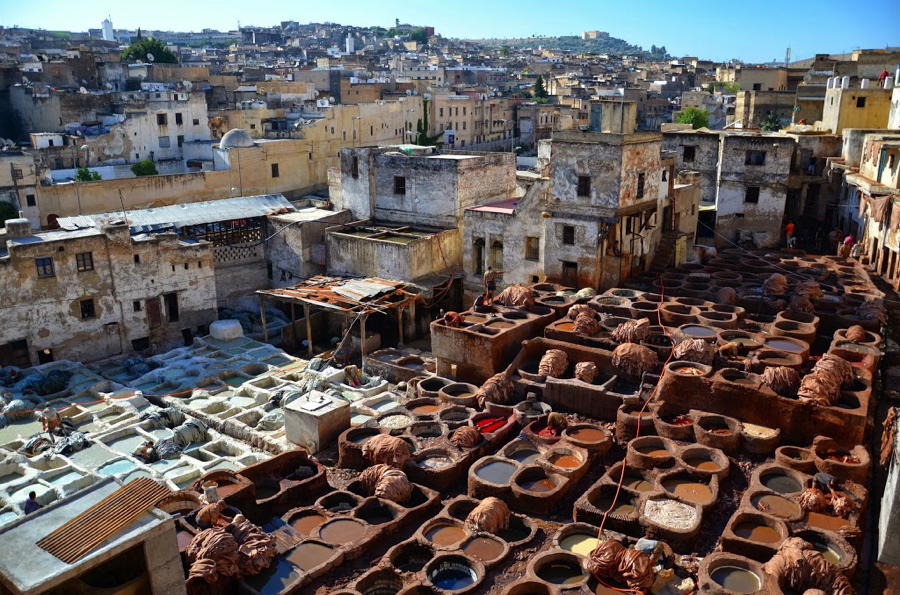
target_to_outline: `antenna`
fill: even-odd
[[[785,55],[785,66],[789,66],[791,59],[791,48],[787,47]]]
[[[146,57],[147,61],[151,63],[154,62],[155,58],[153,54],[149,52],[146,55]]]

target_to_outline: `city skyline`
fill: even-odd
[[[81,31],[98,27],[108,15],[116,29],[198,31],[204,28],[231,30],[243,26],[271,26],[287,20],[302,22],[332,22],[350,26],[391,26],[396,18],[403,22],[432,26],[444,37],[471,39],[579,35],[586,30],[601,30],[647,50],[652,45],[665,46],[672,56],[696,56],[717,61],[737,59],[747,62],[765,62],[784,59],[786,48],[791,47],[793,60],[813,57],[817,53],[843,53],[858,49],[875,49],[900,45],[900,37],[890,28],[900,14],[900,6],[889,0],[875,0],[867,4],[867,11],[845,11],[840,19],[828,18],[840,6],[835,2],[797,1],[786,14],[783,3],[764,0],[753,5],[758,21],[744,15],[735,18],[723,13],[721,4],[706,0],[692,5],[671,16],[672,5],[655,0],[643,4],[641,15],[658,15],[658,19],[640,20],[620,6],[586,0],[572,0],[561,10],[546,14],[546,4],[535,1],[480,3],[464,0],[450,6],[434,5],[423,6],[390,0],[376,3],[346,0],[338,11],[334,4],[302,6],[281,0],[269,3],[264,16],[252,6],[232,0],[221,1],[213,14],[200,5],[162,1],[155,3],[152,13],[140,6],[85,0],[76,15],[71,12],[70,5],[62,0],[46,0],[37,11],[33,4],[2,1],[2,25],[54,30]],[[872,14],[884,15],[873,21]]]

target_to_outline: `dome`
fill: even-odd
[[[219,144],[220,148],[223,149],[251,147],[255,144],[247,131],[235,128],[229,131],[224,135]]]

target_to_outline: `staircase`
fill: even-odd
[[[655,253],[654,257],[648,270],[654,273],[661,273],[669,266],[673,259],[675,251],[675,244],[680,232],[676,231],[664,232]]]

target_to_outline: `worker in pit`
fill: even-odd
[[[148,440],[133,453],[133,455],[140,458],[146,463],[151,463],[159,461],[160,457],[153,442]]]
[[[68,434],[63,424],[58,411],[52,407],[48,407],[41,412],[41,419],[43,431],[47,432],[50,438],[51,443],[55,443],[54,433],[64,436]]]
[[[198,526],[202,529],[207,529],[226,525],[230,524],[233,519],[221,513],[227,506],[223,499],[219,501],[205,505],[198,511],[196,517]]]

